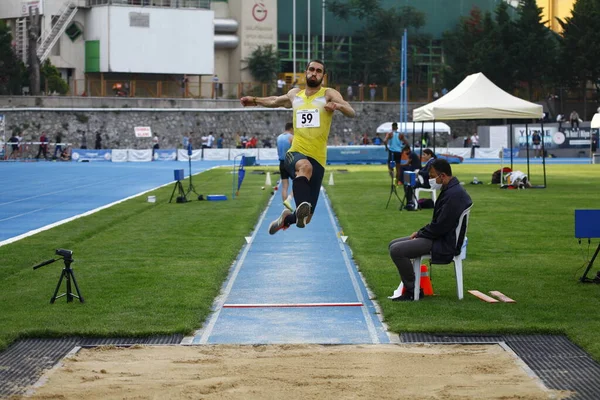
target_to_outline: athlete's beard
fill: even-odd
[[[313,88],[315,88],[321,85],[322,81],[322,79],[320,80],[315,79],[317,78],[310,78],[310,80],[307,76],[306,82],[307,86]]]

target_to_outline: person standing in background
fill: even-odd
[[[57,133],[56,138],[55,148],[54,150],[53,159],[56,160],[58,155],[60,155],[62,151],[62,135],[59,131],[59,133]]]
[[[217,140],[217,148],[221,149],[223,148],[224,136],[225,135],[221,134],[220,135]]]
[[[279,170],[282,184],[281,193],[283,205],[293,213],[294,209],[291,204],[293,195],[291,189],[288,197],[289,180],[291,177],[285,168],[285,159],[287,151],[290,149],[293,139],[293,123],[289,122],[285,124],[285,131],[277,137],[277,149],[279,161]]]
[[[44,131],[40,137],[40,143],[38,152],[35,158],[38,159],[42,153],[45,160],[47,159],[47,152],[48,140]]]
[[[157,150],[160,148],[159,143],[159,139],[157,135],[154,135],[153,139],[152,140],[153,144],[152,151],[152,160],[154,160],[156,151]]]
[[[95,143],[95,149],[102,149],[102,137],[100,132],[96,132]]]
[[[81,131],[81,149],[87,149],[87,142],[86,133],[85,131]]]
[[[471,137],[470,139],[471,143],[471,158],[475,158],[475,149],[480,147],[479,142],[479,137],[477,132],[475,132]]]

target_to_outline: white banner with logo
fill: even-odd
[[[122,149],[115,149],[113,150],[112,151],[112,162],[127,162],[128,160],[128,150]]]
[[[247,157],[257,157],[258,153],[258,149],[231,149],[230,152],[230,159],[234,161],[235,157],[243,154]]]
[[[262,149],[258,149],[258,159],[261,160],[278,160],[278,156],[277,149],[275,148],[260,148]]]
[[[204,151],[203,159],[206,160],[229,160],[229,149],[219,149],[206,148]]]
[[[133,149],[129,149],[128,152],[128,161],[133,162],[147,162],[152,161],[152,149],[143,149],[139,150]]]
[[[202,149],[194,150],[193,149],[191,157],[188,156],[188,150],[184,149],[178,149],[177,156],[177,160],[180,161],[187,161],[190,159],[193,161],[201,161],[202,159]]]

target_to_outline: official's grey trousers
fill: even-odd
[[[405,288],[408,290],[414,289],[415,277],[411,259],[413,259],[430,253],[432,246],[432,240],[423,238],[418,238],[412,239],[409,237],[403,237],[392,240],[389,245],[389,249],[390,255],[398,270]]]

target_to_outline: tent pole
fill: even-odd
[[[542,156],[543,174],[544,184],[544,188],[546,188],[546,172],[545,157],[544,138],[545,134],[544,129],[543,120],[542,118],[541,125],[541,142]]]
[[[530,167],[529,148],[529,137],[528,128],[528,124],[527,121],[525,125],[526,135],[526,151],[527,157],[526,155],[527,165],[527,174],[529,180],[530,178]]]
[[[433,123],[433,151],[435,154],[436,144],[436,131],[435,127],[436,122],[434,118]]]
[[[513,146],[513,130],[512,121],[510,124],[509,140],[510,146],[509,150],[510,154],[511,166],[511,171],[513,168],[513,150],[512,152]]]

